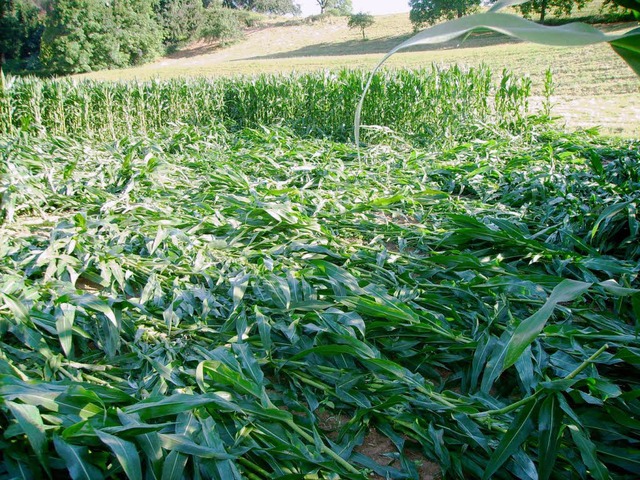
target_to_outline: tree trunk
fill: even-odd
[[[543,24],[544,24],[545,17],[546,13],[547,3],[548,0],[542,0],[541,4],[540,17],[540,23]]]
[[[363,40],[366,40],[365,34],[365,30],[366,29],[362,28],[362,32]]]

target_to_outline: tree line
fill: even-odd
[[[493,4],[496,0],[409,0],[411,21],[416,29],[442,21],[461,17],[468,14],[482,5]],[[575,10],[580,10],[588,4],[590,0],[531,0],[515,7],[527,18],[536,17],[540,23],[544,23],[549,13],[559,16],[571,14]],[[613,10],[620,8],[632,9],[638,4],[638,0],[604,0],[603,7]]]
[[[300,7],[292,0],[0,0],[0,64],[5,70],[42,72],[50,74],[74,74],[109,68],[120,68],[145,63],[168,51],[172,51],[198,39],[218,40],[224,43],[232,41],[242,36],[244,29],[255,25],[262,14],[300,15]],[[351,0],[316,0],[324,14],[348,14],[351,10]]]

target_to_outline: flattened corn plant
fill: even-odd
[[[109,142],[77,140],[67,134],[15,134],[1,136],[0,335],[0,477],[98,479],[365,478],[370,472],[386,478],[419,478],[419,461],[436,462],[445,478],[637,478],[640,473],[639,328],[640,314],[638,216],[640,156],[638,142],[607,141],[585,134],[541,133],[537,141],[519,142],[509,138],[480,139],[443,150],[409,147],[400,136],[377,131],[384,141],[365,148],[366,162],[358,162],[355,147],[328,139],[302,138],[290,129],[277,127],[235,130],[174,125],[150,135],[128,136]],[[385,462],[366,456],[360,446],[373,429],[390,440]],[[328,425],[329,416],[342,419],[337,427]]]

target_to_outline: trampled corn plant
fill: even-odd
[[[387,478],[419,478],[417,459],[438,463],[444,477],[539,478],[636,478],[638,474],[638,290],[639,250],[629,206],[638,202],[638,143],[604,142],[581,134],[550,134],[539,143],[519,145],[506,140],[478,140],[438,152],[407,147],[371,148],[367,165],[359,163],[353,145],[300,137],[281,127],[234,132],[175,126],[149,137],[128,137],[106,144],[62,137],[4,137],[3,162],[21,175],[3,175],[3,187],[19,193],[11,220],[2,224],[0,247],[0,476],[24,478],[272,478],[364,478],[370,471]],[[366,456],[362,447],[374,429],[387,438],[388,463]],[[327,417],[341,417],[338,427],[328,426]]]

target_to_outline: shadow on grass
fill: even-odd
[[[350,40],[338,43],[323,43],[307,46],[294,50],[267,55],[256,56],[240,59],[234,61],[283,59],[307,57],[340,56],[375,54],[384,54],[411,37],[412,33],[363,41],[359,39]],[[482,32],[473,34],[463,42],[462,38],[444,43],[433,45],[421,45],[408,48],[404,52],[415,52],[445,50],[459,48],[476,48],[494,45],[521,43],[521,41],[510,37],[492,32]]]
[[[218,42],[213,42],[209,43],[200,43],[181,49],[168,53],[164,58],[175,59],[186,59],[202,55],[212,54],[222,49],[224,47]]]

